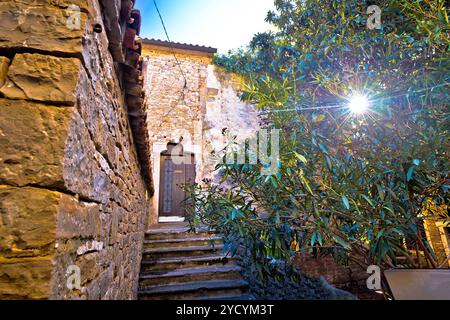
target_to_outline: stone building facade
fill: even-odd
[[[133,37],[122,43],[125,33],[137,34],[134,24],[139,18],[139,12],[133,9],[134,1],[122,0],[69,0],[13,0],[0,2],[0,166],[0,299],[132,299],[136,298],[144,235],[148,221],[148,207],[151,190],[146,162],[138,160],[145,152],[136,141],[135,136],[146,137],[137,131],[141,118],[128,116],[128,103],[132,97],[124,92],[130,85],[121,80],[124,72],[139,69],[139,51],[125,50],[126,45],[139,49]],[[78,288],[78,270],[81,277]]]
[[[241,81],[238,77],[222,72],[213,65],[213,57],[216,50],[212,48],[153,40],[143,40],[143,51],[147,117],[149,125],[148,129],[149,133],[153,179],[155,189],[152,206],[150,223],[154,224],[165,219],[159,211],[162,181],[161,176],[161,153],[167,149],[169,143],[182,144],[184,152],[193,153],[195,160],[196,182],[201,184],[204,179],[216,180],[214,169],[217,159],[216,155],[226,146],[231,135],[243,140],[255,134],[260,127],[260,118],[255,108],[241,101],[240,96]]]
[[[438,265],[442,268],[450,267],[450,225],[447,225],[441,217],[448,216],[449,209],[448,205],[437,206],[431,202],[426,203],[426,209],[423,213],[429,218],[425,221],[424,230],[425,235],[436,255]]]
[[[253,107],[242,102],[239,97],[241,82],[239,78],[221,71],[213,65],[214,48],[138,39],[141,18],[138,10],[133,9],[134,0],[0,0],[0,299],[136,299],[145,232],[148,226],[164,220],[160,210],[163,166],[162,155],[171,145],[182,146],[182,153],[192,155],[195,181],[201,184],[204,179],[215,180],[214,165],[220,152],[234,135],[243,140],[253,136],[261,127],[261,118]],[[351,281],[364,282],[364,270],[354,270],[338,266],[332,261],[299,257],[298,264],[301,270],[312,277],[324,276],[331,283],[343,288]],[[426,227],[429,234],[444,259],[450,253],[448,227],[432,224]],[[316,295],[303,297],[325,297],[318,290]],[[77,269],[81,277],[77,288]],[[308,280],[306,289],[315,283]]]

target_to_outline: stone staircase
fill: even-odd
[[[147,233],[144,248],[139,287],[139,300],[253,300],[248,293],[248,283],[243,280],[240,273],[241,270],[234,259],[228,259],[224,253],[222,239],[216,234],[208,232],[189,233],[189,227],[184,223],[177,224],[162,224],[151,227]]]

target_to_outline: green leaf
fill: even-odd
[[[318,241],[321,246],[323,246],[323,240],[322,236],[320,232],[318,232]]]
[[[309,184],[304,176],[301,176],[301,179],[303,183],[306,187],[310,193],[311,195],[315,195],[314,194]]]
[[[278,183],[276,179],[272,176],[270,179],[272,184],[275,188],[278,188]]]
[[[375,207],[373,202],[370,198],[365,195],[362,195],[363,198],[368,202],[371,207]]]
[[[322,144],[319,144],[319,147],[322,152],[326,154],[328,153],[328,151],[326,147]]]
[[[354,205],[359,214],[363,214],[362,213],[360,210],[358,205],[355,200],[351,199],[351,201]]]
[[[238,214],[238,212],[234,207],[232,210],[232,220],[235,220]]]
[[[351,245],[343,239],[335,235],[333,237],[335,241],[343,247],[348,250],[351,250]]]
[[[223,183],[228,179],[229,174],[229,170],[226,170],[221,180],[222,184]]]
[[[311,247],[314,247],[315,244],[317,239],[317,232],[314,232],[313,236],[312,234],[311,243]]]
[[[379,231],[376,237],[376,240],[379,240],[384,234],[384,230],[380,230],[382,231]]]
[[[279,170],[280,169],[282,168],[282,163],[278,158],[277,162]]]
[[[413,165],[408,171],[407,176],[407,180],[408,182],[412,180],[414,173],[415,168]]]
[[[294,153],[297,158],[302,162],[306,164],[308,163],[308,160],[304,156],[299,154],[295,152],[296,153]]]
[[[324,114],[322,114],[318,115],[317,117],[315,117],[314,121],[317,122],[322,122],[326,118]]]
[[[382,207],[387,210],[393,214],[395,215],[395,214],[394,210],[386,206]]]
[[[344,204],[348,211],[350,208],[350,204],[348,198],[346,196],[342,196],[342,200]]]
[[[379,195],[380,198],[383,202],[385,198],[385,194],[380,185],[376,184],[378,185],[376,185]]]
[[[327,156],[325,157],[328,168],[330,171],[333,170],[333,166],[331,160],[329,156]]]

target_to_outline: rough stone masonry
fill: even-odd
[[[146,169],[141,166],[128,115],[121,74],[127,57],[122,47],[123,32],[130,21],[134,1],[128,0],[10,0],[0,2],[0,145],[0,299],[136,299],[141,254],[148,217],[149,181],[143,178]],[[72,265],[81,269],[81,288],[70,291],[67,285],[67,272]],[[67,21],[77,11],[68,5],[79,6],[80,29],[68,28]]]
[[[196,182],[202,184],[205,179],[218,182],[222,179],[215,170],[217,163],[212,154],[218,155],[230,143],[230,136],[235,136],[237,140],[242,141],[257,134],[262,122],[261,118],[255,107],[241,100],[240,95],[243,86],[242,79],[236,75],[228,73],[213,65],[213,57],[217,49],[206,47],[166,42],[152,39],[143,39],[144,76],[145,74],[144,88],[146,95],[145,108],[149,124],[148,129],[153,181],[155,190],[150,220],[154,224],[158,223],[159,215],[160,165],[160,156],[170,142],[181,143],[186,151],[195,153],[196,177]],[[176,53],[177,61],[173,58]]]

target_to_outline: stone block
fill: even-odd
[[[0,88],[2,87],[6,79],[7,74],[9,66],[10,61],[8,58],[4,57],[0,57]]]
[[[80,60],[72,58],[59,58],[47,55],[33,54],[17,54],[14,59],[8,71],[7,79],[5,84],[0,91],[6,98],[30,100],[55,104],[66,105],[74,105],[76,101],[76,92],[81,66]]]
[[[57,237],[59,240],[63,240],[75,238],[96,238],[100,236],[100,206],[95,203],[89,203],[81,202],[71,196],[61,195],[59,206]]]
[[[2,0],[0,2],[6,2],[22,4],[29,6],[38,7],[49,7],[55,9],[67,9],[72,6],[78,6],[81,12],[87,12],[92,14],[99,13],[94,11],[97,6],[97,1],[75,0],[10,0],[6,1]],[[113,0],[107,0],[112,1]],[[117,1],[119,0],[114,0]]]
[[[98,262],[99,255],[96,253],[92,253],[83,256],[76,260],[76,266],[80,267],[81,273],[81,285],[83,286],[92,281],[96,279],[103,270]]]
[[[100,237],[100,205],[92,203],[86,203],[68,195],[43,189],[32,188],[28,187],[24,188],[2,187],[0,191],[0,211],[2,218],[0,222],[0,255],[12,257],[41,254],[49,254],[54,252],[55,244],[57,240],[59,251],[75,251],[80,244],[79,239],[90,239]],[[75,240],[72,246],[68,240]]]
[[[80,29],[74,28],[68,23],[71,16],[75,12],[66,9],[49,5],[50,0],[44,1],[21,1],[16,0],[0,2],[0,21],[2,21],[0,28],[0,48],[10,50],[16,50],[24,47],[28,48],[57,53],[61,53],[75,55],[81,55],[83,49],[82,44],[82,38],[85,32],[87,16],[85,12],[80,12]],[[92,1],[77,1],[79,5],[83,3],[86,11],[86,5]],[[73,0],[68,1],[62,1],[68,4],[70,2],[76,4]]]
[[[80,80],[80,88],[85,88],[85,90],[79,90],[78,95],[78,110],[81,117],[92,138],[97,150],[108,163],[102,167],[110,167],[105,171],[114,170],[116,175],[120,174],[118,167],[119,167],[116,149],[117,145],[123,146],[125,151],[130,149],[126,144],[128,136],[128,122],[125,116],[125,108],[122,101],[111,93],[107,87],[100,81],[97,82],[97,86],[95,90],[91,86],[89,79],[86,73],[82,70]],[[112,92],[120,92],[119,84],[114,81]]]
[[[111,223],[111,227],[109,235],[109,243],[110,245],[114,245],[118,240],[119,226],[119,221],[118,212],[114,212],[113,210],[112,214]]]
[[[74,108],[57,108],[31,102],[0,99],[0,184],[16,186],[37,185],[48,187],[63,187],[63,164],[65,145],[72,114]]]
[[[38,258],[8,259],[0,259],[0,300],[11,299],[43,300],[48,298],[50,294],[51,281],[53,265],[51,257],[40,257]]]
[[[72,193],[79,194],[83,199],[88,199],[92,202],[96,202],[105,204],[109,201],[111,189],[111,182],[106,172],[103,171],[100,165],[95,159],[98,152],[85,124],[78,112],[75,112],[73,120],[70,127],[66,145],[64,167],[64,177],[65,187]]]
[[[56,219],[60,195],[55,192],[33,188],[21,188],[1,187],[0,190],[0,256],[9,257],[48,255],[53,251],[56,236]]]
[[[113,282],[113,267],[111,266],[110,268],[104,271],[93,281],[86,286],[87,299],[92,300],[101,300],[107,293],[109,288],[113,287],[117,292],[119,289]]]

